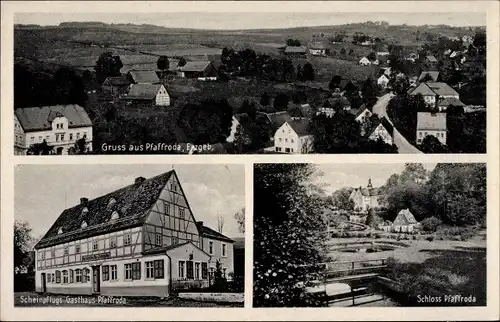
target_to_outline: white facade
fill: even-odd
[[[313,137],[312,135],[307,135],[299,136],[289,124],[286,121],[276,132],[274,138],[275,150],[276,152],[297,154],[304,153],[308,153],[312,151]]]
[[[57,117],[52,121],[50,130],[38,131],[31,131],[25,133],[16,115],[14,115],[14,148],[15,155],[25,155],[28,149],[32,144],[41,143],[45,140],[49,146],[53,146],[54,147],[52,151],[53,154],[68,154],[68,150],[74,147],[77,140],[85,138],[88,152],[92,150],[92,126],[72,128],[70,129],[68,119],[65,117]]]
[[[371,140],[375,140],[375,141],[381,138],[386,144],[393,145],[393,139],[391,135],[383,125],[381,122],[370,135],[369,138]]]
[[[382,75],[378,78],[377,83],[379,86],[385,89],[387,86],[389,82],[389,78],[384,74],[385,75]]]
[[[371,62],[367,57],[363,57],[359,62],[360,65],[366,66],[371,65]]]
[[[226,138],[226,142],[234,142],[235,138],[235,135],[237,131],[238,127],[240,124],[234,115],[232,118],[232,123],[230,133],[228,137]]]
[[[417,129],[417,144],[421,144],[426,136],[430,135],[435,137],[439,140],[442,145],[446,145],[446,130],[421,130]]]
[[[316,56],[326,56],[326,49],[316,49],[310,48],[309,51],[310,54]]]
[[[170,106],[170,97],[167,91],[163,85],[162,85],[156,95],[155,100],[155,104],[161,106]]]

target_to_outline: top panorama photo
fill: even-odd
[[[197,13],[75,13],[70,16],[60,13],[19,13],[14,16],[14,155],[117,154],[224,154],[457,153],[486,153],[486,19],[484,14],[461,13]]]

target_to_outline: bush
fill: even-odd
[[[399,241],[402,239],[401,235],[397,235],[396,240]]]
[[[378,233],[375,233],[374,236],[375,239],[380,239],[381,237],[382,236]]]
[[[417,236],[415,235],[413,235],[412,238],[412,240],[417,240]]]
[[[431,242],[434,240],[434,236],[431,235],[431,236],[426,237],[426,241],[427,239],[430,243]]]
[[[440,225],[442,224],[441,220],[435,217],[429,217],[427,218],[426,218],[421,222],[423,230],[426,231],[431,232],[435,232]]]

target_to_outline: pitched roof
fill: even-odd
[[[201,225],[201,230],[200,234],[205,237],[220,240],[230,242],[234,242],[233,240],[226,236],[210,228],[203,225],[202,227]]]
[[[180,68],[181,71],[186,72],[202,72],[212,63],[209,61],[188,61],[184,66]]]
[[[325,49],[327,48],[325,44],[321,42],[310,42],[312,43],[308,43],[310,44],[308,45],[310,49]]]
[[[370,129],[367,130],[365,135],[369,137],[375,131],[378,126],[382,124],[382,125],[388,132],[391,136],[393,136],[394,128],[392,124],[386,119],[388,118],[383,117],[383,118],[378,120],[378,121],[372,123]]]
[[[305,53],[306,51],[306,47],[302,46],[287,46],[284,52],[287,53]]]
[[[119,75],[121,76],[111,77],[107,77],[103,83],[103,85],[114,86],[126,86],[130,85],[130,81],[128,77],[125,75]]]
[[[417,112],[417,130],[441,130],[446,131],[447,127],[446,122],[446,113],[439,113],[421,112]]]
[[[138,183],[135,183],[107,194],[69,208],[65,209],[43,237],[34,248],[40,248],[93,236],[142,225],[148,214],[150,209],[157,200],[164,187],[170,178],[175,173],[173,169],[171,171],[164,173]],[[115,220],[110,221],[111,215],[115,210],[119,213],[120,218]],[[111,198],[115,199],[115,203],[111,206],[108,205]],[[84,220],[87,223],[87,227],[81,229],[81,225]],[[58,234],[59,228],[62,228],[63,234]],[[87,212],[81,211],[87,207]]]
[[[306,117],[310,117],[312,112],[311,108],[309,104],[302,104],[300,105],[295,105],[289,108],[288,111],[289,115],[292,117],[299,117],[297,118]]]
[[[448,97],[439,101],[438,106],[443,106],[447,107],[451,105],[452,106],[465,106],[465,104],[458,99],[454,97]]]
[[[401,225],[416,224],[418,223],[415,218],[413,214],[408,210],[410,209],[404,209],[400,211],[394,221],[394,224],[397,225]]]
[[[301,136],[310,135],[309,131],[308,130],[309,124],[309,120],[307,119],[301,119],[297,120],[292,120],[287,122],[297,134],[297,135]]]
[[[368,109],[367,108],[362,106],[362,107],[355,109],[351,109],[347,110],[347,112],[353,115],[354,115],[355,118],[359,117],[363,112],[366,112],[364,111]]]
[[[282,112],[269,113],[265,113],[265,114],[273,125],[277,127],[277,128],[282,126],[285,122],[290,121],[291,121],[291,117],[289,113],[286,111],[280,111]]]
[[[437,62],[437,59],[432,55],[428,55],[427,58],[428,61],[431,62]]]
[[[75,104],[69,105],[61,105],[23,108],[19,108],[15,110],[15,114],[25,132],[50,130],[52,125],[52,121],[57,117],[63,116],[67,118],[69,128],[86,127],[92,126],[92,123],[87,113],[83,107]]]
[[[133,82],[137,84],[152,84],[160,82],[158,76],[155,71],[149,70],[130,70],[128,73],[132,79]]]
[[[443,82],[427,82],[427,86],[434,92],[438,95],[441,96],[447,96],[454,95],[458,96],[459,94],[449,85]]]
[[[420,83],[416,88],[408,90],[410,91],[410,95],[415,95],[419,94],[423,96],[434,96],[437,94],[426,84],[428,83]]]
[[[125,99],[136,100],[151,100],[155,99],[156,96],[163,85],[159,84],[132,84],[126,96],[124,96]]]
[[[436,82],[439,76],[439,71],[423,71],[420,75],[418,79],[420,81],[424,79],[427,75],[431,77],[432,81]]]

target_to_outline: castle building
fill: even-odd
[[[372,187],[371,179],[369,179],[367,187],[363,187],[355,188],[351,193],[350,198],[354,203],[354,208],[363,211],[367,211],[371,208],[376,208],[380,206],[378,199],[380,195],[380,189]]]

